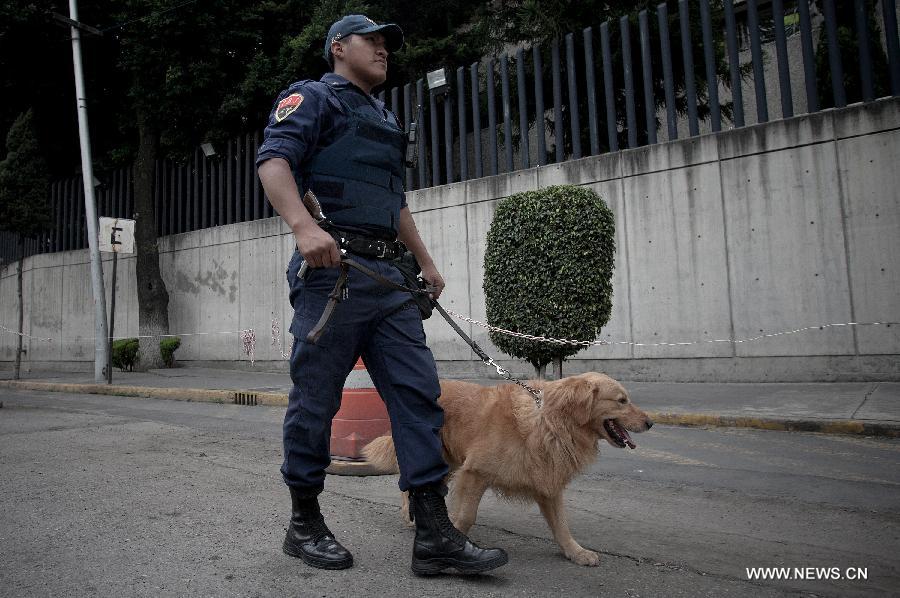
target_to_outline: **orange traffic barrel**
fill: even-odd
[[[390,433],[391,427],[386,408],[370,377],[361,358],[346,380],[343,391],[341,407],[333,419],[330,443],[332,458],[338,461],[363,461],[362,448],[376,438]]]

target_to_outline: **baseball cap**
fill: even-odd
[[[403,46],[404,36],[401,28],[394,23],[379,24],[363,15],[348,15],[331,25],[325,40],[324,53],[325,60],[330,62],[331,54],[331,44],[352,34],[364,34],[378,32],[385,36],[386,48],[389,52],[395,52]]]

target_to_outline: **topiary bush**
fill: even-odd
[[[122,371],[133,371],[135,364],[140,360],[139,351],[139,339],[134,338],[116,340],[112,344],[112,350],[111,361],[113,366],[117,367]]]
[[[160,351],[163,362],[165,366],[170,368],[174,366],[175,361],[174,356],[175,351],[180,347],[181,342],[179,337],[169,337],[161,340],[159,344],[160,346]]]
[[[493,326],[537,336],[594,341],[610,318],[613,291],[612,282],[615,254],[615,223],[613,214],[602,199],[590,188],[564,185],[516,194],[500,201],[487,236],[483,287],[486,297],[487,320]],[[491,332],[490,339],[498,348],[511,356],[528,360],[540,375],[548,362],[561,360],[582,350],[583,346],[538,342]]]

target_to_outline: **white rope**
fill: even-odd
[[[896,322],[858,322],[836,323],[808,326],[800,328],[772,333],[765,333],[753,337],[741,339],[709,339],[697,341],[674,342],[641,343],[629,341],[612,341],[600,340],[590,341],[563,339],[520,333],[497,327],[473,319],[464,315],[448,310],[444,311],[456,318],[484,328],[492,332],[534,341],[565,345],[595,346],[626,345],[641,347],[676,346],[687,346],[710,343],[731,343],[736,344],[754,342],[762,339],[795,334],[813,330],[821,330],[837,327],[866,326],[876,326],[883,325],[889,327],[898,323]]]
[[[765,333],[752,337],[737,339],[709,339],[696,341],[643,343],[639,342],[598,340],[592,341],[562,339],[516,332],[487,324],[450,310],[444,310],[450,315],[460,320],[479,326],[492,332],[539,342],[564,345],[574,345],[586,347],[595,346],[628,345],[638,347],[659,347],[688,346],[712,343],[728,343],[737,344],[754,342],[764,339],[797,334],[814,330],[823,330],[831,328],[862,326],[886,326],[897,325],[897,322],[853,322],[816,325],[770,333]],[[230,331],[128,336],[116,337],[112,340],[119,340],[129,338],[164,338],[221,335],[238,335],[241,340],[243,352],[250,358],[251,364],[255,362],[256,337],[254,328],[237,331]],[[288,359],[291,355],[280,350],[281,332],[277,318],[273,318],[271,323],[272,347],[277,349],[283,359]],[[35,336],[17,332],[0,324],[0,331],[38,341],[55,342],[53,338]],[[93,341],[95,337],[75,337],[76,340]]]

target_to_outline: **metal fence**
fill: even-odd
[[[423,79],[378,93],[403,123],[419,121],[418,166],[406,170],[406,188],[413,190],[718,131],[900,94],[900,43],[895,0],[678,0],[563,36],[545,45],[526,47],[456,69],[450,93],[430,94]],[[254,165],[260,132],[229,140],[212,158],[197,150],[188,162],[159,161],[154,192],[158,234],[167,235],[274,215],[256,176]],[[53,183],[51,196],[55,217],[53,229],[32,245],[33,251],[58,251],[87,247],[80,177]],[[108,173],[98,196],[99,215],[130,217],[133,207],[130,172],[126,169]]]

